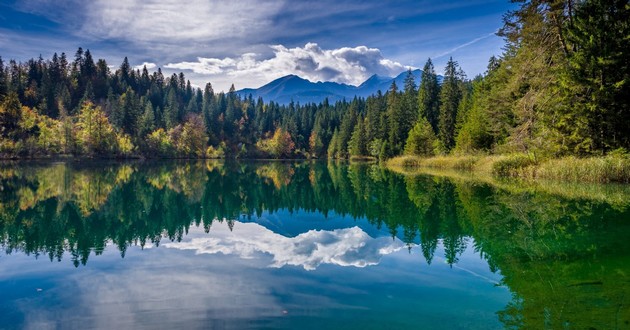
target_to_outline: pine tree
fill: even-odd
[[[409,131],[413,128],[414,123],[418,120],[418,102],[417,98],[418,96],[418,92],[417,87],[415,83],[415,78],[410,68],[406,77],[404,83],[404,92],[402,102],[402,118],[406,118],[400,122],[400,128],[403,134],[402,134],[401,138],[403,141],[407,139]]]
[[[6,96],[4,100],[0,106],[0,136],[5,137],[11,137],[16,134],[19,127],[19,123],[21,119],[22,115],[22,104],[21,104],[18,96],[16,92],[11,92]]]
[[[441,90],[440,96],[439,131],[438,137],[446,149],[448,152],[455,146],[455,127],[458,107],[462,97],[460,86],[461,79],[458,64],[450,57],[445,70],[444,81]]]
[[[440,88],[433,64],[430,58],[429,58],[423,68],[421,81],[418,93],[419,115],[427,118],[435,134],[438,134],[439,108]]]
[[[330,141],[327,152],[328,156],[328,158],[337,158],[338,156],[338,148],[339,142],[338,144],[339,138],[339,133],[337,128],[335,128],[334,132]]]
[[[426,118],[421,117],[410,132],[406,142],[404,153],[407,155],[430,156],[434,155],[434,146],[436,139],[436,137],[430,124]]]
[[[365,130],[364,120],[360,117],[356,126],[355,127],[348,145],[348,151],[351,156],[362,156],[367,155],[367,142]]]
[[[123,116],[122,119],[122,127],[123,131],[133,137],[137,136],[138,132],[138,122],[142,112],[141,113],[142,109],[140,109],[139,101],[135,93],[130,86],[125,93],[121,95],[120,100],[120,105]]]
[[[144,111],[140,120],[138,132],[138,136],[142,138],[153,131],[155,128],[155,119],[154,110],[152,105],[150,101],[147,101],[145,105]]]
[[[0,102],[2,101],[4,97],[7,93],[7,82],[5,66],[1,56],[0,57]]]
[[[352,133],[357,122],[357,118],[356,103],[352,103],[349,110],[348,110],[343,117],[339,128],[337,140],[337,146],[335,147],[338,158],[348,158],[348,144],[352,135]]]
[[[589,124],[588,136],[583,136],[582,139],[592,139],[594,149],[605,151],[621,147],[630,148],[630,130],[628,124],[630,120],[630,45],[630,6],[626,0],[592,0],[579,3],[575,10],[575,14],[567,30],[567,42],[571,48],[568,58],[569,69],[562,82],[567,97],[571,98],[570,107],[574,117],[586,117]]]
[[[402,102],[395,81],[393,81],[387,96],[387,108],[388,130],[388,157],[391,155],[397,155],[402,152],[404,145],[404,132],[402,132],[404,126],[403,122],[407,120],[404,116]]]

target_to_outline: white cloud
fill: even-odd
[[[101,38],[114,38],[118,39],[151,42],[159,40],[166,41],[176,41],[179,45],[183,41],[201,42],[226,38],[237,38],[253,31],[262,31],[270,25],[270,17],[281,9],[282,3],[277,1],[240,0],[236,3],[217,0],[194,0],[183,2],[176,0],[130,0],[122,1],[96,0],[86,6],[87,12],[82,28],[82,32]]]
[[[147,70],[151,70],[156,68],[158,66],[154,63],[150,62],[143,62],[142,64],[135,66],[134,67],[135,70],[142,70],[146,65]]]
[[[404,245],[400,240],[387,237],[373,238],[357,227],[329,231],[321,230],[311,230],[294,237],[285,237],[275,233],[258,224],[236,222],[234,231],[230,231],[226,225],[212,227],[211,237],[198,237],[182,242],[174,242],[163,244],[164,247],[185,250],[193,250],[198,254],[216,254],[237,255],[245,259],[252,259],[259,253],[266,253],[273,257],[271,267],[282,267],[286,265],[300,266],[307,270],[313,270],[322,264],[332,264],[342,266],[364,267],[378,264],[382,256],[387,255],[400,250]]]
[[[220,75],[243,79],[246,78],[250,84],[263,84],[285,75],[294,74],[312,81],[330,81],[358,85],[374,74],[389,76],[394,76],[408,68],[395,61],[384,58],[379,49],[360,46],[352,48],[348,47],[330,50],[322,49],[317,43],[308,43],[303,47],[288,48],[282,45],[276,45],[270,46],[274,53],[271,58],[259,59],[257,54],[247,53],[236,58],[226,57],[222,59],[198,57],[196,62],[169,63],[165,67],[170,69],[189,70],[202,75]]]

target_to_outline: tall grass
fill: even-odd
[[[528,168],[532,168],[536,163],[535,159],[532,156],[524,154],[512,154],[505,156],[495,157],[494,161],[491,163],[492,173],[493,174],[500,177],[521,177],[523,172]]]
[[[623,183],[630,183],[630,158],[619,156],[608,156],[604,157],[583,158],[569,157],[550,160],[541,164],[531,172],[524,174],[530,177],[546,179],[550,179],[575,182],[583,182],[606,183],[614,182]]]
[[[440,156],[428,158],[423,158],[415,156],[401,156],[388,160],[387,165],[389,166],[412,167],[423,167],[443,169],[472,170],[479,158],[476,156]]]
[[[446,177],[456,182],[473,184],[477,183],[488,184],[497,188],[513,193],[546,193],[572,199],[583,199],[604,202],[621,209],[630,208],[630,185],[624,184],[603,184],[591,182],[560,182],[556,180],[539,179],[537,180],[505,180],[487,173],[483,173],[448,169],[436,169],[424,167],[392,167],[391,169],[400,174],[407,176],[427,175],[441,177]]]
[[[532,180],[540,179],[573,182],[612,183],[630,183],[630,156],[624,155],[612,155],[601,157],[580,158],[574,157],[567,157],[542,161],[538,161],[528,154],[510,154],[508,155],[480,156],[443,156],[427,158],[423,158],[412,156],[403,156],[388,160],[387,165],[391,167],[416,167],[472,171],[479,174],[491,175],[495,177],[511,177]]]

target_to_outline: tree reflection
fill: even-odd
[[[231,230],[235,220],[283,210],[331,213],[366,219],[375,226],[383,228],[412,247],[418,245],[426,262],[431,264],[439,247],[443,245],[445,261],[452,266],[471,242],[493,271],[499,271],[515,298],[499,314],[500,320],[509,328],[629,328],[630,308],[626,296],[630,296],[630,244],[627,239],[630,228],[628,203],[617,195],[613,207],[601,198],[569,198],[562,194],[539,193],[526,189],[497,188],[471,181],[425,176],[400,176],[375,165],[320,163],[249,163],[227,164],[210,161],[92,165],[65,163],[36,166],[9,164],[0,167],[0,240],[7,254],[16,251],[60,261],[66,253],[75,266],[85,265],[92,254],[99,256],[110,242],[117,246],[123,258],[129,245],[159,245],[161,240],[180,241],[192,226],[202,227],[207,232],[211,231],[213,222],[226,222]]]

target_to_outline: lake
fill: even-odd
[[[463,175],[401,175],[375,165],[315,162],[172,162],[2,163],[0,171],[0,329],[178,328],[279,329],[630,329],[630,188],[623,186],[593,186],[502,182],[490,183]]]

